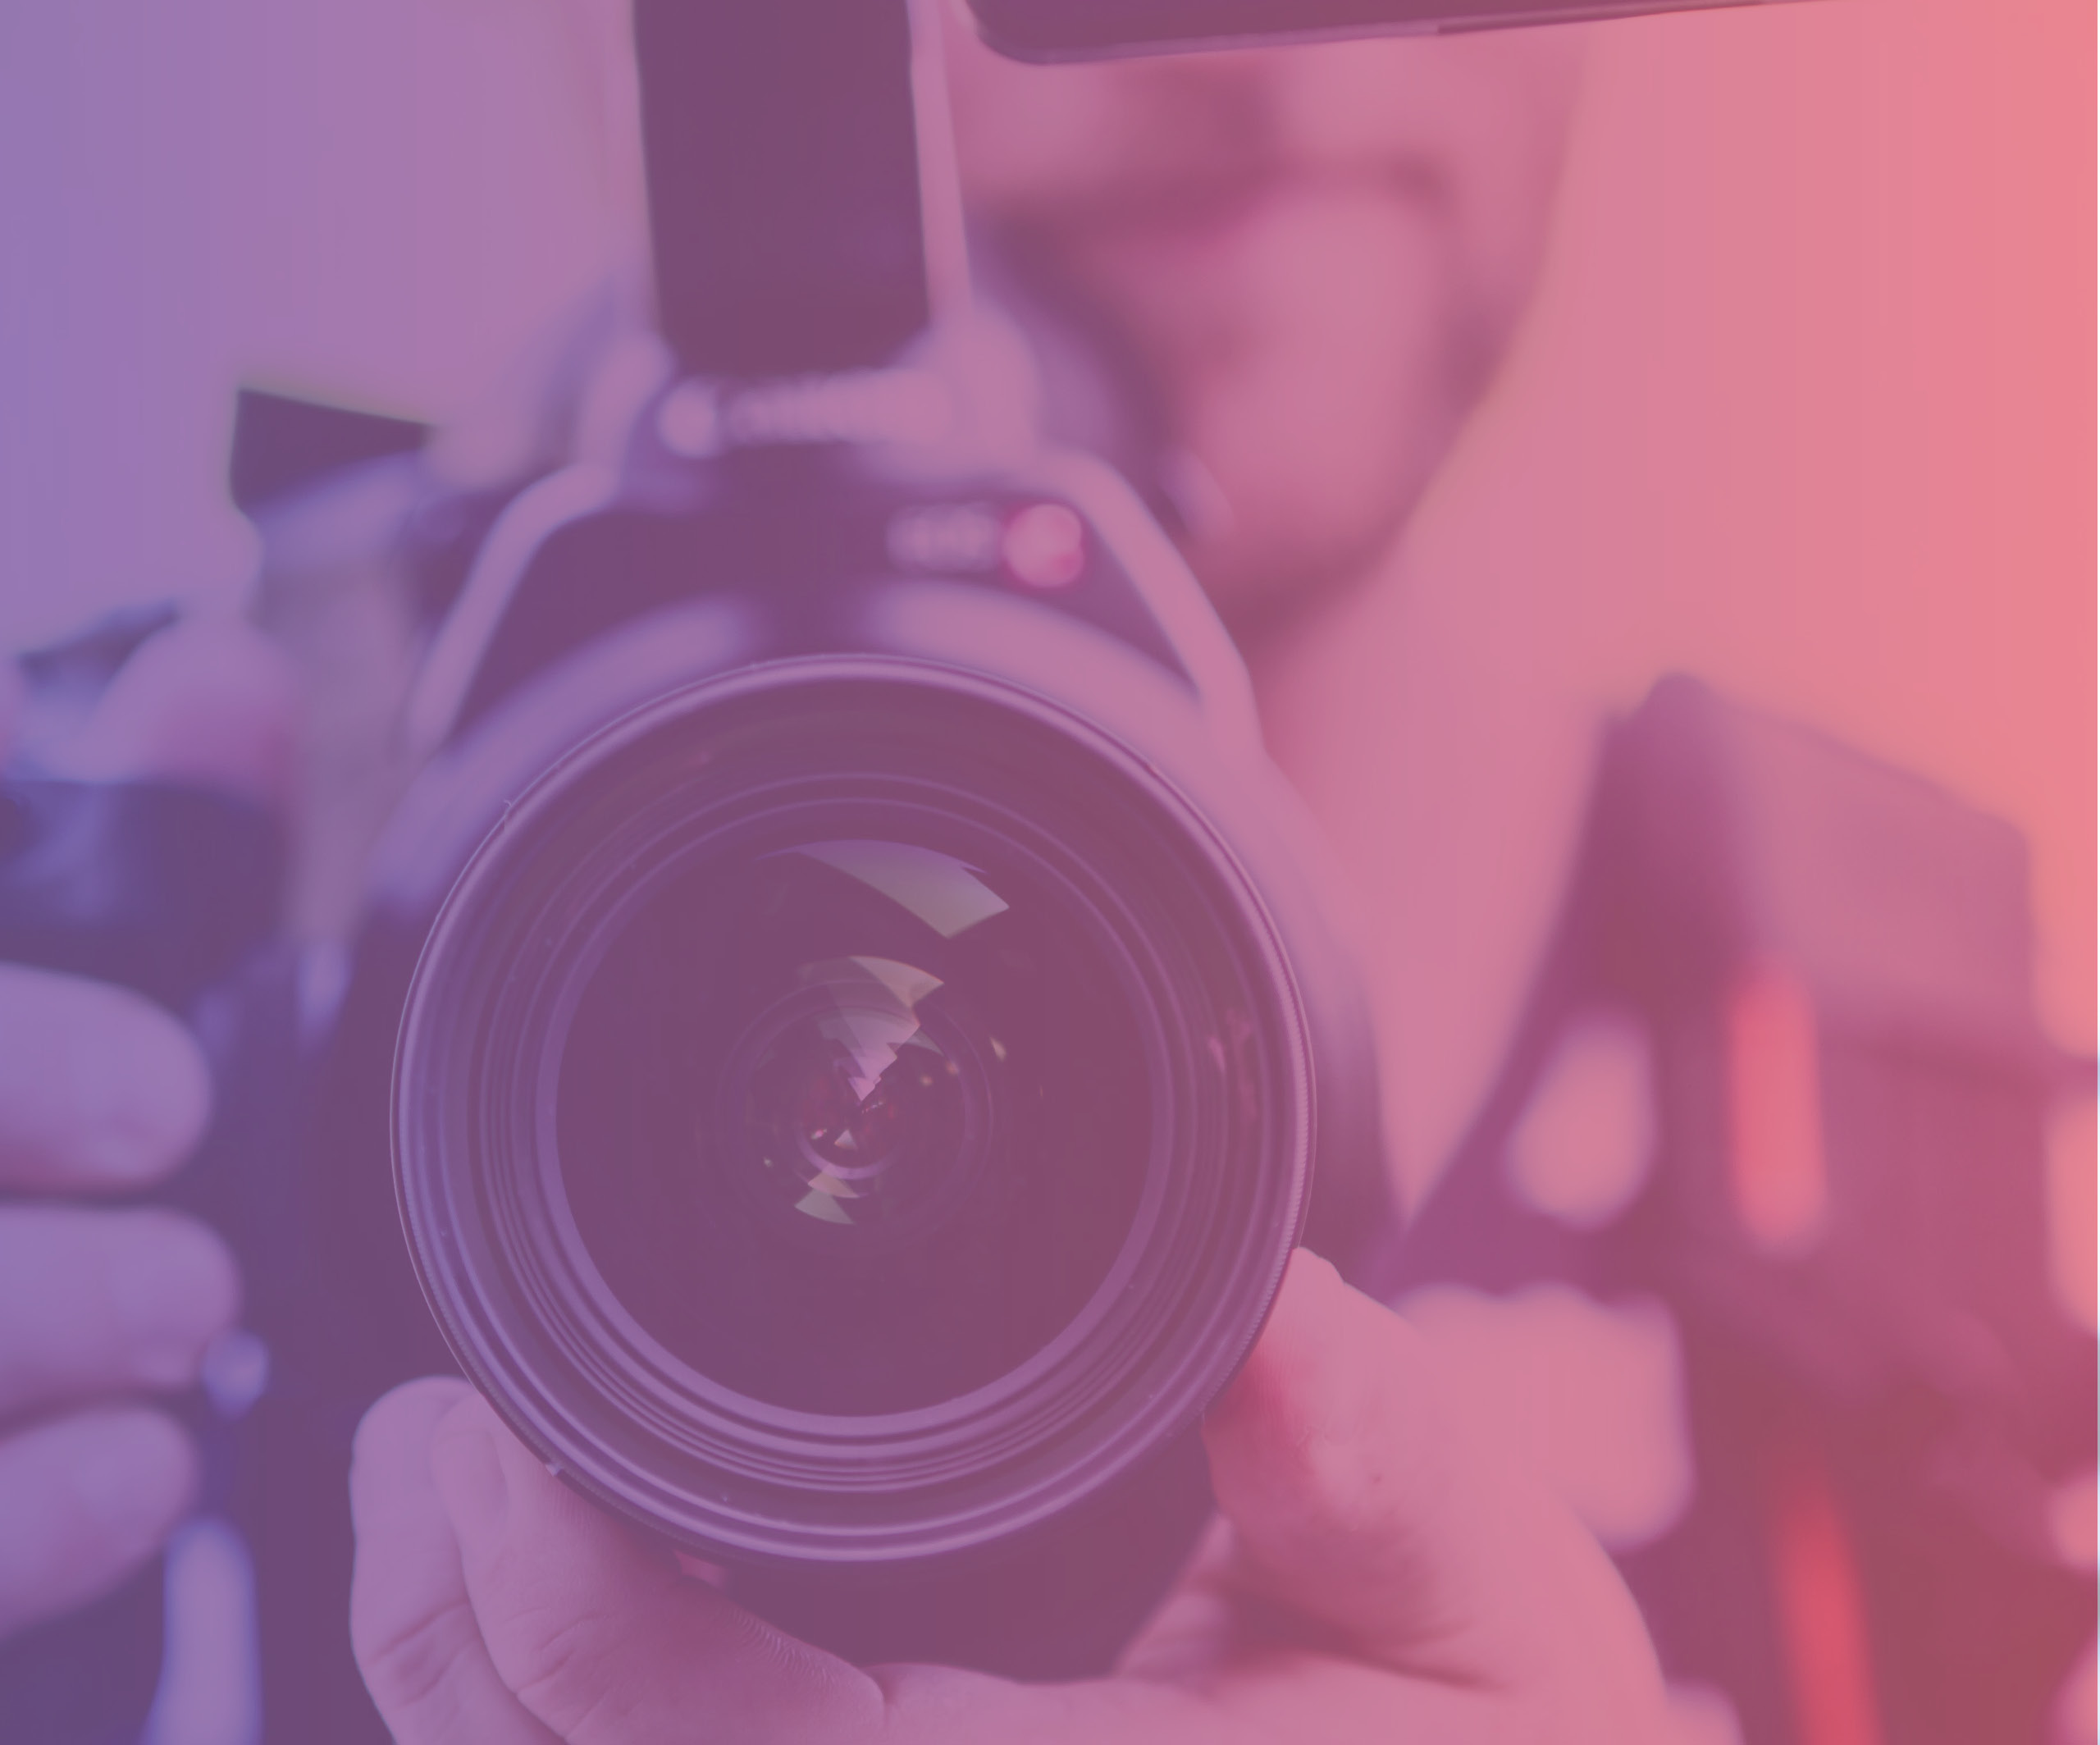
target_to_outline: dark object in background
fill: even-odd
[[[227,477],[228,493],[237,509],[249,514],[351,467],[420,451],[430,437],[430,427],[416,421],[321,404],[294,396],[244,387],[237,394]]]
[[[1676,679],[1666,681],[1611,735],[1558,939],[1500,1085],[1404,1249],[1404,1286],[1452,1281],[1499,1294],[1554,1279],[1607,1300],[1645,1295],[1668,1306],[1682,1344],[1697,1492],[1667,1536],[1622,1558],[1672,1677],[1716,1685],[1734,1702],[1748,1745],[1960,1745],[2044,1738],[2048,1714],[2094,1624],[2093,1577],[2065,1558],[2048,1519],[2052,1496],[2093,1470],[2095,1345],[2052,1295],[2044,1126],[2061,1100],[2092,1094],[2089,1063],[2070,1062],[2045,1040],[2034,1016],[2025,848],[2016,832],[1921,780]],[[1511,1170],[1512,1137],[1571,1027],[1606,1011],[1645,1032],[1653,1065],[1655,1152],[1640,1193],[1600,1229],[1577,1228],[1529,1201]]]
[[[833,0],[767,0],[767,4],[693,4],[691,0],[637,0],[634,11],[654,269],[663,334],[688,372],[714,377],[758,378],[862,368],[889,361],[924,329],[932,297],[911,103],[912,21],[905,4],[837,5]]]
[[[130,986],[180,1014],[274,928],[284,850],[276,822],[256,806],[176,783],[115,784],[21,778],[0,782],[0,959],[83,975]]]
[[[1061,61],[1380,34],[1432,34],[1760,3],[1771,0],[969,0],[986,40],[1014,57],[1029,61]]]

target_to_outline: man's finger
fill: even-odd
[[[882,1723],[882,1692],[865,1674],[760,1622],[550,1477],[477,1397],[457,1406],[437,1428],[431,1462],[460,1548],[468,1589],[495,1668],[529,1710],[572,1745],[825,1745],[868,1740]]]
[[[196,1454],[182,1431],[163,1414],[126,1406],[88,1412],[28,1428],[0,1441],[0,1639],[30,1624],[62,1615],[109,1592],[158,1549],[189,1507],[197,1483]]]
[[[458,1544],[431,1476],[429,1450],[436,1424],[471,1391],[463,1382],[432,1377],[397,1389],[368,1411],[356,1438],[350,1482],[358,1552],[351,1596],[351,1639],[368,1687],[398,1745],[555,1745],[555,1736],[527,1712],[497,1677],[468,1600]]]
[[[1392,1313],[1347,1286],[1327,1263],[1302,1251],[1296,1255],[1261,1342],[1205,1427],[1215,1489],[1264,1592],[1333,1629],[1348,1647],[1399,1670],[1464,1686],[1542,1690],[1623,1687],[1623,1715],[1643,1715],[1659,1700],[1659,1681],[1628,1594],[1601,1551],[1568,1513],[1518,1473],[1501,1451],[1481,1445],[1450,1402],[1431,1350]]]
[[[167,1210],[87,1211],[59,1206],[0,1206],[0,1422],[34,1409],[143,1390],[175,1390],[194,1382],[207,1345],[236,1318],[240,1293],[235,1264],[221,1241],[202,1224]]]
[[[133,1190],[164,1176],[185,1159],[203,1132],[212,1102],[208,1069],[194,1039],[176,1021],[140,996],[114,987],[13,965],[0,966],[0,1185],[42,1191],[97,1192]]]

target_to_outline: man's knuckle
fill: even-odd
[[[544,1605],[520,1606],[508,1619],[504,1632],[513,1647],[506,1681],[527,1706],[564,1730],[587,1726],[591,1719],[619,1701],[616,1681],[607,1679],[604,1642],[599,1620],[577,1614],[556,1601]]]

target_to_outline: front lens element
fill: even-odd
[[[684,1364],[733,1391],[796,1411],[853,1414],[905,1412],[971,1393],[1039,1353],[1075,1322],[1131,1231],[1152,1148],[1144,1047],[1131,1013],[1142,994],[1110,935],[1078,894],[1024,848],[936,809],[869,801],[851,809],[868,834],[796,842],[796,831],[837,821],[836,805],[792,806],[677,864],[619,921],[578,1004],[562,1054],[558,1104],[561,1188],[595,1268],[640,1328]]]

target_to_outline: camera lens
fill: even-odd
[[[939,1555],[1019,1533],[1112,1482],[1189,1426],[1252,1343],[1297,1231],[1309,1163],[1311,1061],[1297,994],[1257,890],[1213,826],[1151,762],[1056,706],[996,683],[898,660],[838,657],[780,664],[695,686],[631,716],[565,759],[514,806],[447,898],[418,966],[396,1056],[396,1180],[419,1273],[460,1360],[523,1437],[584,1490],[692,1546],[719,1555],[842,1562]]]

